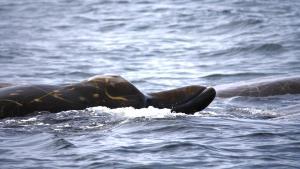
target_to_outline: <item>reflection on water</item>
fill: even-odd
[[[51,84],[77,82],[97,74],[120,74],[131,81],[145,93],[193,84],[209,85],[213,86],[271,76],[280,77],[299,75],[300,70],[299,29],[300,3],[296,1],[283,2],[278,0],[265,2],[234,0],[226,2],[216,1],[169,0],[161,2],[140,0],[132,1],[121,0],[109,1],[82,0],[72,1],[64,0],[42,1],[25,0],[17,1],[9,1],[1,0],[0,5],[0,82],[19,83],[42,83]],[[261,98],[238,97],[227,99],[217,99],[204,111],[191,116],[180,114],[173,114],[167,109],[160,110],[153,108],[136,110],[131,108],[112,110],[101,107],[90,108],[86,110],[61,112],[57,114],[42,113],[27,117],[0,120],[0,168],[29,168],[35,166],[46,168],[77,167],[100,168],[202,168],[299,168],[299,95],[285,95]]]

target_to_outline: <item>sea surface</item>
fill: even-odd
[[[218,0],[79,0],[0,0],[0,82],[19,84],[56,84],[77,82],[98,74],[118,74],[129,80],[141,90],[146,93],[195,84],[214,86],[246,81],[254,82],[258,79],[267,78],[279,78],[300,75],[300,0],[230,0],[226,1]],[[85,110],[75,111],[71,110],[54,114],[45,112],[25,117],[0,119],[0,169],[23,168],[33,169],[72,168],[96,169],[103,168],[205,168],[222,169],[237,168],[248,169],[259,168],[286,169],[300,169],[300,95],[287,95],[264,97],[236,97],[225,99],[216,98],[208,108],[194,115],[176,114],[167,109],[157,109],[152,107],[141,109],[126,108],[112,109],[104,107],[92,107]]]

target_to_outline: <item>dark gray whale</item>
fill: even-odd
[[[205,108],[214,100],[216,93],[214,89],[201,86],[189,86],[171,90],[154,93],[146,94],[141,93],[138,89],[125,79],[119,76],[96,76],[78,83],[63,85],[23,85],[15,86],[7,84],[2,84],[0,90],[0,118],[22,116],[35,112],[41,111],[58,112],[68,110],[80,110],[88,107],[101,106],[105,106],[111,108],[128,107],[141,108],[151,106],[159,108],[169,108],[175,112],[183,112],[189,114],[202,110]]]
[[[299,94],[300,92],[300,77],[296,76],[293,77],[277,78],[257,79],[249,81],[224,85],[217,86],[213,87],[216,89],[217,93],[217,97],[228,98],[228,97],[241,96],[262,97],[278,95],[291,94]]]
[[[132,84],[120,76],[96,76],[78,83],[63,85],[22,85],[16,86],[6,83],[0,84],[0,118],[19,116],[23,116],[38,111],[58,112],[66,110],[80,110],[88,107],[101,106],[105,106],[110,108],[127,107],[141,108],[151,106],[159,108],[169,108],[176,112],[183,112],[188,114],[192,114],[205,108],[212,102],[215,96],[225,98],[239,96],[263,97],[268,96],[288,94],[300,94],[300,77],[293,77],[270,79],[255,80],[255,81],[216,86],[216,92],[214,88],[195,85],[164,91],[146,94],[142,93]]]

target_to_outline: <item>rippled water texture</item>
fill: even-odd
[[[299,75],[300,69],[300,1],[292,0],[280,1],[230,0],[232,1],[210,0],[199,1],[193,0],[167,0],[162,2],[153,0],[85,0],[53,0],[49,1],[19,0],[0,0],[0,81],[20,84],[35,83],[52,84],[76,82],[97,74],[119,74],[131,81],[144,92],[149,92],[168,89],[190,84],[217,85],[269,77],[276,78]],[[217,99],[204,111],[194,115],[174,114],[167,109],[150,108],[137,110],[130,108],[124,108],[112,110],[104,107],[95,107],[80,111],[68,111],[55,114],[43,113],[27,117],[0,119],[0,168],[177,168],[299,168],[300,154],[300,95],[277,96],[256,98],[246,97],[237,97],[226,99]]]

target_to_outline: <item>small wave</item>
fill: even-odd
[[[263,20],[259,19],[247,19],[245,20],[235,20],[228,23],[223,24],[219,25],[218,25],[207,30],[204,31],[207,32],[220,33],[232,32],[232,30],[241,30],[248,29],[254,26],[259,25],[263,23]]]
[[[66,140],[67,139],[60,138],[56,138],[54,141],[53,139],[50,146],[53,146],[55,149],[60,150],[64,149],[75,148],[76,146],[72,143]]]
[[[283,46],[279,44],[273,43],[265,43],[267,44],[263,44],[255,48],[255,51],[268,52],[273,52],[277,51],[276,52],[283,49]]]
[[[222,50],[219,51],[214,54],[214,56],[229,56],[238,55],[245,54],[243,55],[251,54],[254,52],[265,53],[270,54],[268,53],[279,52],[281,51],[285,48],[281,45],[276,43],[266,43],[264,44],[249,44],[242,46],[238,47],[234,47]]]
[[[0,54],[0,60],[2,60],[6,61],[8,59],[13,59],[14,57],[15,56],[7,55]]]
[[[182,149],[188,150],[198,148],[196,149],[202,148],[206,148],[206,146],[204,146],[197,144],[188,142],[184,142],[174,141],[173,142],[169,142],[166,144],[161,145],[155,149],[152,150],[152,152],[170,151],[182,151]]]
[[[244,108],[239,107],[235,108],[230,108],[228,114],[233,115],[235,117],[241,118],[258,119],[271,119],[275,118],[279,116],[278,113],[274,112],[275,111],[264,110],[253,108]]]
[[[65,24],[63,25],[57,25],[53,26],[53,28],[58,29],[62,31],[63,30],[71,29],[72,27],[72,25],[69,25]]]
[[[252,133],[243,135],[235,136],[237,138],[243,137],[248,138],[270,138],[279,137],[283,137],[288,135],[288,133],[279,133],[263,132],[255,132],[257,133]]]
[[[250,77],[248,76],[253,77],[257,77],[269,75],[270,74],[255,72],[244,72],[240,73],[226,73],[228,74],[221,73],[217,73],[204,76],[204,78],[208,78],[209,79],[213,78],[213,79],[217,78],[232,77],[246,77],[244,76]]]
[[[99,20],[85,17],[80,16],[76,16],[72,18],[74,21],[78,21],[80,24],[84,24],[97,23],[99,22]]]
[[[117,29],[119,29],[127,25],[124,23],[115,23],[117,22],[109,24],[103,25],[101,25],[98,30],[98,31],[102,32],[106,32],[107,30],[107,32],[110,31]]]
[[[228,52],[233,53],[248,52],[246,53],[253,52],[277,52],[283,49],[283,46],[279,44],[273,43],[267,43],[263,44],[251,44],[241,47],[236,47],[225,50]]]
[[[59,73],[52,71],[48,71],[50,72],[38,72],[33,75],[36,76],[61,76],[76,77],[91,77],[92,75],[91,73],[79,71],[62,72],[57,72]],[[26,76],[25,74],[21,76]]]

